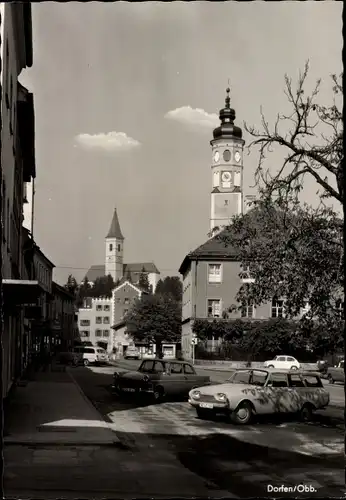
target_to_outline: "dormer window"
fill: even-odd
[[[113,245],[111,244],[109,244],[109,251],[112,251],[113,249]]]

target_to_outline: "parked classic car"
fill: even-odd
[[[156,401],[160,401],[166,396],[180,396],[187,395],[192,388],[203,386],[210,383],[210,377],[198,375],[192,365],[186,362],[175,360],[167,360],[156,359],[142,361],[137,371],[114,372],[112,390],[114,394],[145,395],[151,395]]]
[[[264,367],[267,368],[286,369],[290,370],[291,369],[300,369],[300,364],[294,357],[290,356],[283,355],[279,355],[274,358],[275,359],[269,360],[264,362]]]
[[[189,402],[196,410],[198,416],[202,418],[212,414],[222,413],[228,415],[235,424],[248,424],[255,415],[281,413],[299,413],[303,420],[310,420],[314,410],[325,408],[329,403],[329,392],[324,388],[319,374],[314,372],[300,371],[296,370],[292,371],[271,369],[242,369],[236,371],[225,383],[194,389],[189,392]]]
[[[335,382],[340,382],[345,383],[344,361],[345,360],[341,360],[337,366],[333,367],[329,367],[327,373],[327,377],[330,383],[332,384]]]

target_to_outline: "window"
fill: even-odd
[[[96,308],[97,311],[101,311],[102,309],[102,305],[97,305]]]
[[[116,304],[117,302],[119,305],[120,301],[120,298],[117,298],[116,300]]]
[[[106,316],[103,318],[103,323],[105,324],[109,324],[110,322],[110,317]]]
[[[274,300],[272,301],[271,316],[273,318],[283,318],[284,316],[284,300]]]
[[[171,375],[172,374],[182,374],[183,369],[183,365],[178,363],[171,363],[170,368]]]
[[[218,171],[216,172],[214,172],[213,177],[213,187],[219,187],[220,183],[220,175]]]
[[[80,325],[83,326],[90,326],[90,320],[89,320],[84,319],[80,320]]]
[[[209,264],[208,267],[208,279],[209,283],[221,283],[221,264]]]
[[[104,305],[104,311],[110,311],[110,306],[108,305]]]
[[[287,361],[290,362],[295,362],[296,360],[292,357],[287,357]]]
[[[109,335],[109,330],[103,330],[103,337],[109,337],[110,333]]]
[[[155,361],[154,368],[154,372],[157,373],[163,373],[165,370],[165,366],[163,362],[159,361]]]
[[[241,310],[241,317],[244,318],[253,318],[254,316],[254,308],[253,304],[243,304]]]
[[[84,330],[80,331],[81,338],[82,337],[89,337],[90,335],[90,331],[86,330]]]
[[[99,329],[98,328],[95,332],[96,337],[101,337],[102,335],[102,331]]]
[[[153,371],[154,363],[154,361],[144,361],[141,366],[139,370],[141,372],[145,373],[149,373]]]
[[[128,313],[128,309],[124,309],[123,314],[124,316]]]
[[[124,300],[124,304],[129,304],[130,303],[130,299],[129,298],[125,298]]]
[[[250,382],[251,385],[260,386],[264,386],[265,383],[268,375],[267,376],[267,372],[258,370],[259,371],[254,370],[251,377]]]
[[[217,318],[221,317],[221,300],[219,299],[208,299],[207,313],[208,317],[213,317]]]
[[[195,374],[194,368],[191,366],[187,364],[184,365],[184,370],[185,374]]]
[[[95,349],[93,348],[89,348],[88,347],[80,349],[82,350],[82,352],[91,354],[95,354]]]
[[[287,387],[288,385],[287,375],[284,373],[272,373],[270,376],[269,380],[267,385],[270,386],[274,387],[279,388]]]
[[[304,383],[300,376],[299,375],[291,374],[288,376],[289,380],[289,385],[292,387],[304,387]]]
[[[109,244],[109,251],[112,251],[113,249],[113,245],[111,244]]]
[[[323,387],[323,385],[321,381],[318,377],[311,375],[306,375],[308,376],[304,376],[304,382],[307,387]]]
[[[252,283],[254,282],[254,278],[251,275],[250,265],[243,265],[242,263],[241,270],[241,271],[239,275],[243,283]]]
[[[118,252],[122,251],[121,250],[121,246],[122,245],[118,244]]]
[[[96,324],[101,324],[102,322],[102,317],[96,317]]]

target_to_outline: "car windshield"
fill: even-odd
[[[264,371],[258,370],[244,370],[240,371],[236,371],[228,381],[226,381],[235,384],[246,384],[260,386],[264,386],[266,380],[268,375],[268,373]]]

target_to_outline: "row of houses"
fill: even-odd
[[[1,136],[1,244],[2,302],[1,300],[3,361],[2,365],[3,397],[7,396],[13,384],[21,377],[29,362],[31,353],[55,345],[63,346],[71,343],[77,331],[75,321],[74,298],[64,288],[53,282],[53,270],[55,266],[35,242],[33,232],[34,210],[34,184],[36,176],[35,149],[35,127],[34,96],[17,80],[23,69],[31,67],[33,63],[31,5],[27,2],[21,3],[0,3],[0,44]]]

